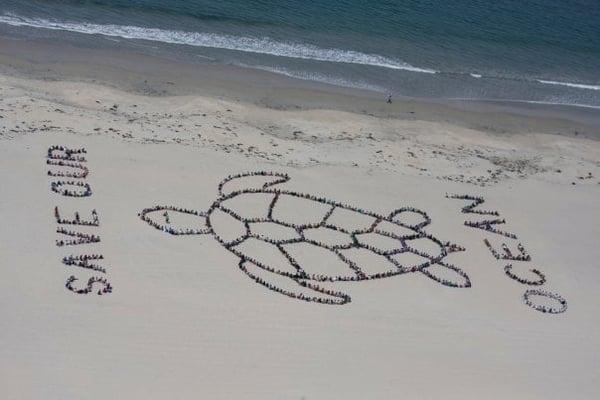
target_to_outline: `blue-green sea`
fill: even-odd
[[[451,99],[482,99],[558,103],[600,107],[600,0],[419,0],[212,0],[0,0],[0,33],[77,42],[82,43],[103,38],[115,43],[138,42],[219,62],[266,70],[298,78],[371,89],[400,96]]]

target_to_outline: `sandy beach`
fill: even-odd
[[[596,285],[600,284],[600,119],[597,108],[396,98],[390,106],[379,93],[316,84],[232,66],[201,65],[103,49],[73,49],[41,41],[26,44],[6,37],[0,38],[0,270],[0,396],[4,399],[393,399],[594,399],[600,390],[600,303]],[[368,252],[350,279],[338,279],[337,264],[316,245],[300,249],[295,259],[307,275],[297,281],[267,269],[284,270],[281,254],[234,244],[238,220],[225,212],[219,222],[210,212],[238,190],[238,214],[275,222],[265,228],[265,237],[300,237],[295,245],[308,244],[306,229],[333,224],[323,241],[345,234],[346,251]],[[421,261],[403,260],[398,270],[363,244],[372,239],[371,248],[414,254]],[[240,256],[252,253],[264,263],[245,271],[239,267]],[[147,215],[157,230],[138,215],[157,205],[196,211],[197,215],[161,208]],[[218,187],[229,176],[263,171],[258,183],[244,178]],[[385,221],[405,233],[375,235]],[[331,215],[312,215],[327,206]],[[102,256],[84,262],[76,256]],[[199,234],[170,235],[190,229]],[[370,221],[360,233],[361,217]]]

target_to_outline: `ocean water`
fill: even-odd
[[[568,104],[600,107],[600,0],[403,0],[212,0],[0,0],[0,31],[4,34],[27,35],[79,42],[101,37],[116,42],[139,42],[225,63],[266,70],[302,79],[321,81],[338,85],[366,88],[396,95],[427,98],[509,100]]]

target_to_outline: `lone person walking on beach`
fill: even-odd
[[[392,102],[392,95],[393,94],[389,93],[387,99],[386,103],[387,102],[389,104],[393,103]]]

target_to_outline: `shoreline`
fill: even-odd
[[[169,59],[163,54],[150,55],[137,52],[132,47],[124,50],[102,47],[87,49],[64,43],[58,45],[42,40],[20,40],[0,36],[0,73],[24,78],[95,83],[139,94],[154,96],[191,96],[198,95],[223,100],[246,103],[278,110],[309,110],[322,109],[342,111],[389,119],[449,123],[461,127],[499,134],[549,133],[573,137],[600,139],[600,114],[597,109],[588,107],[515,101],[422,99],[395,97],[391,105],[385,103],[385,94],[362,89],[350,88],[294,78],[271,72],[229,65],[222,65],[205,60]]]
[[[554,53],[550,47],[533,58],[529,51],[521,56],[505,54],[503,49],[496,49],[498,54],[494,54],[492,42],[484,59],[470,58],[467,49],[456,48],[444,56],[444,47],[424,48],[412,47],[415,43],[407,41],[399,48],[369,45],[360,41],[343,44],[343,40],[336,43],[305,36],[300,32],[288,37],[284,29],[279,37],[272,31],[239,30],[234,24],[222,31],[205,26],[201,30],[193,20],[175,21],[166,17],[164,22],[133,15],[128,19],[106,17],[89,21],[75,10],[72,19],[57,15],[56,19],[45,19],[48,15],[30,18],[25,14],[9,12],[1,17],[0,32],[7,31],[9,36],[44,39],[92,47],[99,43],[113,47],[147,48],[149,54],[157,50],[166,54],[172,52],[216,60],[223,64],[231,63],[235,65],[273,72],[292,77],[342,86],[370,89],[384,93],[415,98],[451,99],[458,98],[519,100],[560,104],[599,106],[597,74],[592,69],[594,55],[588,54],[577,60],[572,56],[566,61],[560,51]],[[48,8],[49,15],[54,14],[53,6]],[[475,53],[482,55],[480,47]]]

